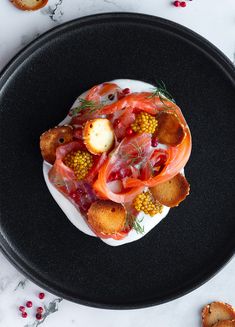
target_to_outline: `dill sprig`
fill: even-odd
[[[82,98],[79,99],[80,105],[74,108],[73,107],[73,111],[72,115],[74,116],[85,110],[89,112],[90,113],[92,113],[102,108],[102,104],[98,104],[91,100],[87,100]]]
[[[144,232],[144,226],[141,226],[140,223],[142,220],[140,221],[137,220],[139,219],[136,219],[133,224],[132,228],[136,231],[137,234],[143,234]]]
[[[138,218],[133,215],[129,214],[128,213],[126,220],[126,227],[128,227],[133,228],[136,232],[138,234],[143,234],[144,232],[144,226],[141,226],[140,224],[143,220],[143,218],[139,220],[138,219]]]
[[[172,106],[166,105],[165,100],[168,100],[174,103],[176,103],[174,99],[170,93],[167,89],[165,84],[162,80],[155,83],[157,84],[152,93],[148,98],[152,98],[156,96],[158,96],[160,100],[163,104],[166,107],[170,109],[171,107]]]

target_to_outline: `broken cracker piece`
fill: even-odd
[[[180,122],[177,116],[173,113],[165,112],[161,112],[157,118],[158,120],[158,124],[157,135],[159,143],[161,143],[170,146],[175,146],[179,145],[182,141],[184,137],[185,134],[183,125]]]
[[[235,319],[235,312],[234,308],[230,305],[226,303],[220,302],[212,302],[204,307],[202,311],[202,327],[210,327],[215,325],[216,324],[220,321],[231,320]]]
[[[47,4],[48,0],[11,0],[12,4],[18,8],[19,9],[26,11],[34,11],[39,9],[43,7]]]
[[[156,200],[162,204],[169,207],[174,207],[179,205],[179,203],[183,201],[189,193],[190,189],[190,185],[186,179],[183,175],[179,173],[176,176],[169,180],[165,182],[158,184],[150,189],[150,190],[152,194],[155,199]]]

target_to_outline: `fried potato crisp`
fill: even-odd
[[[158,125],[157,136],[160,143],[170,146],[176,146],[181,143],[183,139],[185,134],[184,132],[184,128],[180,122],[177,116],[173,113],[165,112],[163,112],[159,114],[158,119]]]
[[[183,175],[179,173],[176,176],[169,180],[165,182],[159,184],[151,188],[150,189],[153,196],[157,201],[166,206],[170,207],[174,207],[179,205],[179,203],[183,201],[189,193],[190,187],[190,186],[186,179]]]

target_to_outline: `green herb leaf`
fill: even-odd
[[[172,108],[171,107],[166,105],[164,101],[167,100],[172,101],[170,102],[176,103],[174,99],[170,93],[168,91],[164,82],[162,80],[156,83],[157,84],[152,93],[148,98],[152,98],[156,96],[158,96],[160,100],[163,104],[165,106],[168,108]]]
[[[86,110],[87,111],[90,113],[92,113],[102,108],[102,105],[100,104],[98,104],[91,100],[87,100],[82,98],[79,99],[80,105],[77,107],[73,108],[73,110],[72,115],[74,116],[81,112]]]
[[[141,220],[137,219],[138,218],[133,215],[129,214],[128,213],[126,220],[126,227],[128,227],[133,228],[136,232],[138,234],[143,234],[144,232],[144,226],[142,226],[139,224],[143,221],[143,217]]]

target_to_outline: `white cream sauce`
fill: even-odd
[[[56,189],[50,182],[48,178],[48,173],[51,167],[51,165],[44,161],[43,164],[43,172],[45,181],[49,190],[51,194],[55,200],[72,224],[85,234],[92,236],[97,237],[89,227],[80,213],[71,202]],[[141,212],[137,215],[137,220],[141,222],[139,223],[144,229],[144,234],[138,234],[133,228],[129,233],[124,239],[120,240],[115,240],[111,238],[107,239],[101,239],[102,241],[111,246],[117,246],[132,242],[137,240],[143,237],[161,221],[168,213],[171,208],[164,206],[161,214],[158,214],[152,217]],[[150,84],[140,81],[125,79],[120,79],[116,80],[111,81],[117,84],[121,89],[130,88],[131,92],[152,92],[154,87]],[[85,91],[74,103],[72,108],[79,106],[79,98],[84,97],[86,93]],[[68,124],[71,118],[68,116],[58,125]]]

